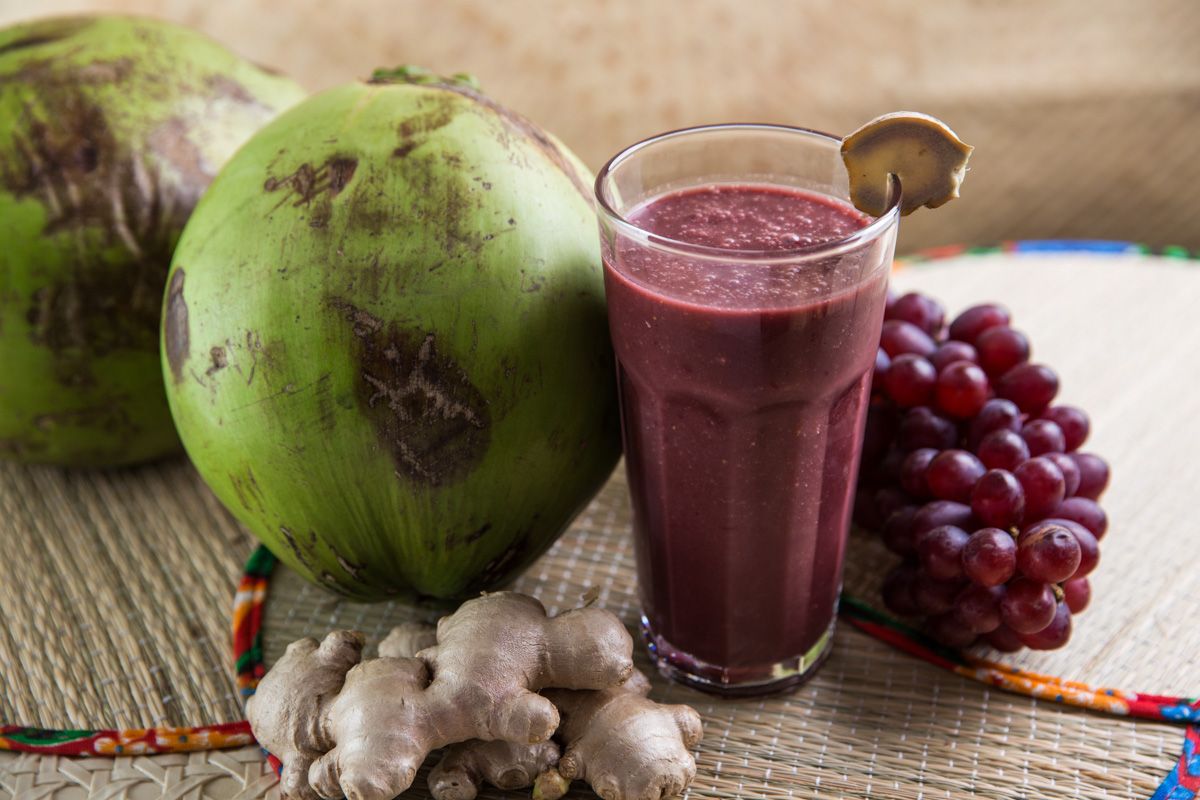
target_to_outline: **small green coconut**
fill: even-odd
[[[185,230],[172,264],[164,320],[163,364],[172,410],[188,453],[209,485],[236,516],[294,570],[340,593],[372,601],[401,593],[455,598],[503,584],[547,548],[611,473],[619,452],[619,427],[596,224],[587,169],[554,137],[478,92],[468,80],[442,80],[411,69],[330,90],[301,103],[256,134],[218,176]]]
[[[49,19],[0,29],[0,307],[0,457],[61,465],[110,466],[149,460],[180,449],[164,394],[158,353],[161,306],[171,254],[190,212],[222,164],[256,129],[305,96],[297,84],[244,61],[201,34],[163,22],[117,15]]]

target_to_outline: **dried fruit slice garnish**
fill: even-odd
[[[931,116],[914,112],[896,112],[881,116],[869,122],[843,139],[841,153],[848,172],[851,202],[861,211],[878,217],[887,210],[890,192],[889,175],[897,175],[901,188],[901,214],[905,216],[921,206],[935,208],[959,196],[959,189],[967,168],[967,162],[973,148],[963,142],[946,124]]]

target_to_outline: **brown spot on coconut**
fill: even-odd
[[[185,272],[181,267],[172,274],[163,320],[164,353],[176,384],[183,379],[183,366],[189,355],[190,349],[190,335],[187,304],[184,295]]]

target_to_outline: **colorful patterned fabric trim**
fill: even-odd
[[[1007,241],[992,245],[977,246],[953,245],[927,249],[911,255],[901,257],[896,260],[897,267],[967,255],[1018,254],[1046,254],[1061,253],[1101,255],[1153,255],[1184,260],[1200,260],[1200,250],[1192,250],[1179,246],[1152,247],[1144,244],[1105,240],[1053,239],[1049,240],[1031,240]]]
[[[234,598],[232,613],[232,636],[235,658],[236,683],[243,700],[251,695],[264,673],[262,633],[262,616],[269,586],[269,579],[278,560],[264,546],[259,546],[248,560]]]
[[[1163,722],[1200,723],[1200,698],[1185,698],[1136,693],[1082,683],[1022,670],[965,653],[951,650],[855,598],[844,594],[840,604],[840,615],[856,628],[902,651],[961,676],[1014,693],[1118,716],[1126,716]]]
[[[11,750],[52,755],[87,756],[124,756],[207,750],[245,746],[254,742],[248,723],[243,721],[205,726],[191,727],[165,727],[140,729],[60,730],[13,726],[0,726],[0,750]]]
[[[1200,797],[1200,727],[1194,725],[1188,728],[1180,757],[1176,765],[1152,797],[1151,800],[1195,800]]]

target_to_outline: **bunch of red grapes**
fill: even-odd
[[[1109,465],[1097,455],[1078,451],[1089,435],[1090,419],[1077,407],[1052,404],[1059,390],[1059,378],[1049,367],[1031,362],[1028,337],[1010,326],[1010,313],[999,304],[970,307],[946,326],[944,307],[931,297],[912,293],[889,299],[874,371],[855,513],[858,524],[881,533],[886,546],[904,559],[885,579],[882,598],[890,611],[905,617],[923,617],[926,630],[945,645],[962,649],[981,637],[1001,651],[1058,649],[1070,639],[1073,615],[1085,610],[1091,595],[1087,576],[1096,566],[1108,518],[1097,501],[1109,481]]]

